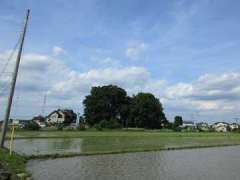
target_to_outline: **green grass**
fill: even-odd
[[[200,147],[207,147],[229,145],[240,145],[240,133],[204,133],[176,132],[169,132],[145,130],[134,131],[118,130],[98,131],[88,130],[86,131],[19,131],[15,134],[17,138],[47,138],[64,138],[66,143],[71,144],[71,138],[80,138],[83,140],[81,146],[81,153],[75,153],[78,154],[94,154],[109,153],[130,152],[134,152],[155,150],[172,149],[176,149]],[[65,138],[69,138],[67,142]]]
[[[16,178],[16,174],[20,173],[24,173],[28,175],[30,175],[26,172],[25,165],[27,161],[26,157],[19,155],[15,153],[13,153],[11,157],[9,154],[9,151],[5,149],[0,149],[0,160],[1,164],[5,167],[11,172],[14,174],[14,179],[18,179]]]

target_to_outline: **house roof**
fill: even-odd
[[[203,124],[207,124],[208,126],[208,123],[206,122],[200,122],[196,124],[201,124],[199,125]]]
[[[231,123],[233,124],[229,124],[232,125],[240,125],[237,123]]]
[[[220,124],[220,123],[224,124],[229,125],[229,123],[223,122],[216,122],[212,125]]]
[[[52,114],[57,113],[59,116],[60,114],[60,112],[64,114],[69,117],[72,117],[76,115],[73,111],[73,110],[66,109],[62,110],[63,109],[59,109],[57,110],[56,110],[50,113],[47,117],[50,117]]]
[[[194,122],[192,121],[183,121],[183,124],[194,124]]]
[[[59,111],[61,110],[55,110],[53,111],[48,115],[45,117],[50,117],[52,114],[57,113],[59,115],[60,114]]]

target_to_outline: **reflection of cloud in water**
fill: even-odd
[[[18,139],[14,141],[14,151],[24,154],[30,155],[49,154],[63,153],[78,152],[76,153],[82,152],[81,145],[82,147],[82,139],[78,138],[50,138],[48,139]]]
[[[225,147],[198,149],[168,151],[152,152],[134,153],[110,155],[83,156],[81,157],[65,158],[42,160],[33,160],[28,162],[27,169],[33,174],[33,178],[37,180],[43,180],[47,179],[56,180],[64,179],[79,180],[136,180],[154,180],[158,179],[171,180],[193,180],[214,179],[223,180],[228,179],[235,180],[239,180],[239,171],[240,161],[239,146],[233,147]]]

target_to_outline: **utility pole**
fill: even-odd
[[[19,67],[20,63],[21,56],[23,48],[24,41],[27,28],[28,21],[30,12],[30,10],[28,9],[26,14],[24,27],[23,31],[21,35],[20,47],[19,48],[17,57],[15,66],[11,83],[10,88],[10,92],[8,97],[7,106],[5,113],[3,126],[2,130],[2,134],[1,139],[0,148],[4,148],[4,143],[7,130],[8,122],[11,110],[12,103],[14,94],[15,88],[18,72]]]

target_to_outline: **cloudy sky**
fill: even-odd
[[[0,102],[1,106],[0,113],[1,118],[5,107],[9,78],[13,69],[14,57],[6,64],[22,28],[23,18],[27,8],[31,8],[31,13],[17,85],[13,106],[12,117],[27,118],[45,112],[45,114],[56,108],[72,108],[78,112],[82,112],[82,101],[92,86],[111,84],[116,84],[127,90],[129,96],[141,91],[154,93],[160,100],[164,106],[164,110],[170,120],[176,115],[182,115],[185,120],[204,121],[212,122],[222,120],[232,122],[234,117],[240,117],[239,109],[240,105],[240,25],[239,21],[240,15],[240,1],[236,0],[125,0],[118,1],[112,0],[43,0],[39,1],[29,0],[0,0]],[[46,104],[43,110],[44,95],[46,98]]]

